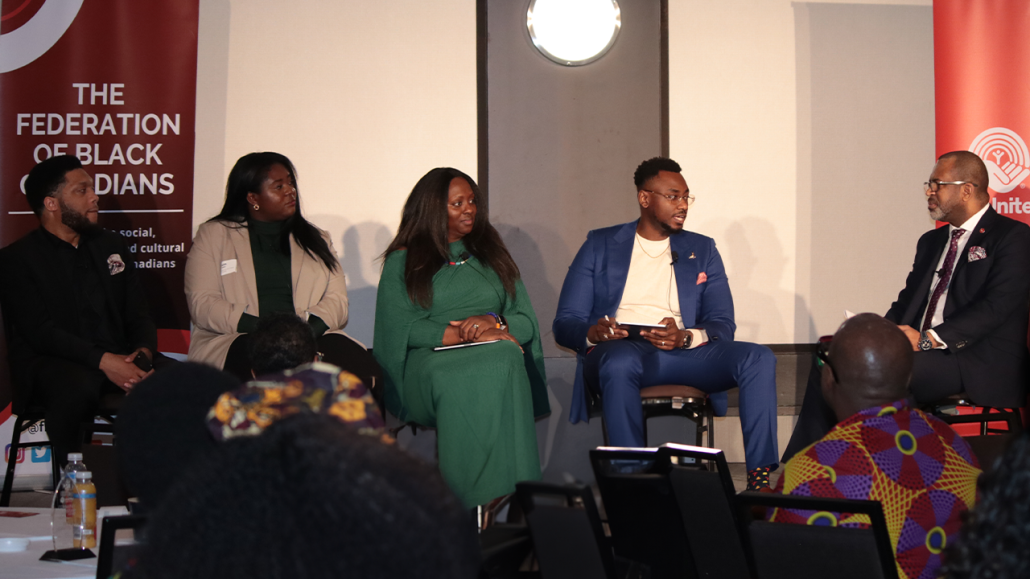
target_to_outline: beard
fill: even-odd
[[[61,209],[61,219],[62,223],[81,235],[89,235],[103,230],[98,224],[92,222],[86,215],[75,210],[58,200],[59,205]]]
[[[958,202],[957,198],[949,204],[943,204],[938,196],[937,200],[938,206],[933,209],[928,209],[929,216],[936,221],[945,221],[948,215],[955,207]]]
[[[664,222],[660,222],[659,225],[663,233],[668,236],[672,236],[677,235],[683,233],[684,227],[676,228]]]

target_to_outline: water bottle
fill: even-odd
[[[74,548],[88,549],[96,547],[96,518],[97,514],[96,501],[96,488],[92,481],[92,474],[88,471],[76,471],[74,475],[75,483],[72,497],[72,501],[76,522],[73,526],[73,544]]]
[[[82,461],[82,453],[70,453],[66,456],[68,461],[61,474],[61,499],[65,509],[66,518],[66,522],[73,525],[78,524],[74,517],[72,495],[74,490],[75,480],[75,472],[84,472],[88,470],[86,466]]]

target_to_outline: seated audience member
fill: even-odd
[[[633,177],[639,209],[639,220],[591,231],[570,266],[561,290],[553,331],[557,344],[577,352],[577,368],[569,417],[571,423],[587,420],[587,388],[600,395],[611,445],[637,447],[645,445],[640,389],[663,384],[687,384],[710,394],[716,415],[725,415],[727,406],[726,390],[740,387],[740,414],[750,491],[768,487],[770,471],[778,467],[776,412],[775,356],[768,347],[736,340],[733,302],[724,266],[713,239],[684,229],[692,197],[678,162],[658,156],[640,163]],[[661,324],[658,329],[628,333],[628,324]]]
[[[949,579],[1022,579],[1030,576],[1030,435],[1025,432],[1012,441],[1002,457],[995,463],[994,468],[983,475],[979,483],[980,498],[978,504],[968,514],[956,541],[947,548],[942,577]]]
[[[138,560],[138,575],[150,579],[264,578],[333,579],[344,577],[476,578],[479,561],[478,544],[468,514],[435,470],[394,447],[357,434],[338,421],[323,415],[300,415],[280,421],[257,436],[232,439],[180,478],[148,525],[148,540]]]
[[[76,157],[65,155],[44,160],[31,170],[24,184],[27,202],[40,221],[40,227],[2,250],[0,261],[0,297],[8,329],[8,354],[17,400],[45,407],[46,430],[56,458],[63,466],[68,453],[82,449],[81,423],[92,421],[104,395],[123,395],[151,373],[150,367],[161,367],[172,361],[156,353],[156,331],[135,266],[134,258],[121,236],[98,225],[98,200],[92,178]],[[141,354],[139,365],[133,362]]]
[[[904,333],[893,323],[874,314],[861,314],[847,321],[835,335],[827,353],[818,353],[825,363],[821,375],[822,393],[838,417],[838,424],[820,440],[800,451],[788,462],[776,488],[784,494],[879,501],[883,506],[895,553],[900,578],[905,579],[932,577],[940,564],[943,550],[957,538],[961,515],[975,504],[978,464],[967,443],[943,422],[907,405],[905,398],[912,369],[913,351]],[[771,517],[773,521],[815,525],[832,525],[861,527],[869,523],[864,515],[801,512],[778,508]]]
[[[311,326],[292,313],[276,313],[263,317],[259,322],[249,341],[248,348],[252,376],[257,377],[294,368],[318,360],[317,344]]]
[[[385,395],[387,409],[399,419],[437,428],[439,465],[444,479],[469,508],[486,504],[490,511],[515,489],[516,482],[541,478],[534,417],[550,412],[538,322],[518,268],[485,212],[476,210],[481,197],[477,184],[467,175],[453,168],[436,168],[421,178],[407,199],[397,235],[386,249],[378,291],[373,352],[386,372]],[[434,347],[494,342],[436,352]]]
[[[206,421],[209,410],[222,394],[238,387],[240,382],[231,375],[201,364],[185,363],[175,365],[142,382],[125,401],[119,412],[116,426],[118,462],[123,481],[130,492],[137,497],[145,510],[150,511],[160,504],[169,487],[190,466],[214,450],[217,443],[208,430]]]
[[[239,159],[229,174],[224,205],[220,213],[199,227],[185,266],[185,290],[193,324],[188,359],[226,370],[245,382],[252,377],[247,344],[260,319],[273,313],[284,312],[303,317],[312,328],[325,361],[348,370],[370,385],[382,375],[378,365],[366,349],[343,333],[348,317],[348,300],[344,277],[328,233],[315,227],[302,216],[295,168],[287,157],[273,152],[249,154]]]
[[[924,186],[929,217],[949,224],[926,233],[918,240],[913,265],[903,288],[885,316],[904,331],[914,355],[909,399],[919,404],[930,404],[962,392],[977,405],[1014,409],[1025,405],[1030,374],[1030,353],[1027,348],[1028,321],[1030,317],[1030,226],[997,213],[990,204],[989,173],[982,159],[967,150],[942,154]],[[794,433],[783,455],[783,462],[827,432],[835,422],[832,409],[821,399],[817,374],[813,371]]]
[[[377,437],[390,444],[394,441],[386,432],[382,415],[367,387],[357,377],[330,364],[315,362],[274,374],[262,376],[220,396],[208,414],[208,428],[217,440],[225,440],[239,436],[255,435],[276,421],[297,414],[323,413],[331,415],[363,434]]]

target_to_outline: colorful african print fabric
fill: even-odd
[[[895,553],[899,576],[904,579],[929,579],[936,576],[943,550],[957,535],[961,524],[960,515],[974,506],[979,465],[968,444],[945,423],[918,410],[909,408],[903,400],[892,404],[866,409],[841,422],[824,437],[801,452],[788,462],[775,490],[792,495],[879,501],[882,505]],[[769,520],[788,523],[868,528],[870,519],[865,515],[784,509],[775,509]]]
[[[330,364],[316,362],[250,381],[238,389],[222,394],[208,413],[208,428],[216,439],[225,440],[239,436],[257,435],[275,421],[298,413],[327,413],[354,427],[358,433],[378,437],[389,443],[394,441],[386,432],[383,418],[370,392],[357,377]]]

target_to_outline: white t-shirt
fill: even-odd
[[[666,317],[672,317],[676,322],[678,328],[683,329],[677,286],[673,269],[670,242],[668,238],[660,241],[650,241],[636,234],[628,275],[622,298],[616,313],[616,320],[621,324],[656,324]]]

